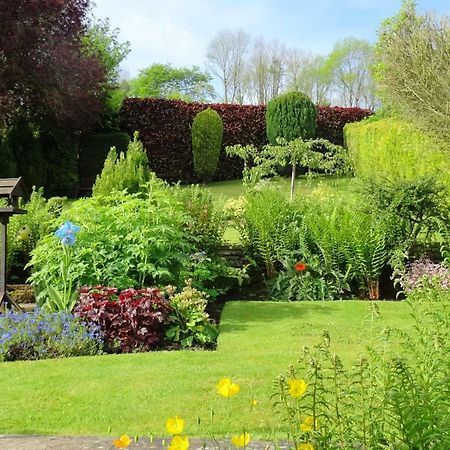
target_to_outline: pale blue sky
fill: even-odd
[[[129,40],[132,50],[123,65],[126,75],[133,77],[142,69],[154,63],[170,63],[175,66],[199,66],[205,70],[207,45],[219,30],[226,28],[244,30],[254,37],[262,36],[269,40],[276,38],[289,47],[294,47],[315,53],[328,54],[338,40],[350,36],[367,39],[371,42],[376,41],[378,27],[383,20],[397,13],[401,6],[402,0],[213,0],[93,0],[96,4],[93,11],[96,18],[109,18],[112,26],[121,29],[120,40]],[[450,0],[417,0],[419,11],[432,10],[439,14],[450,15]]]

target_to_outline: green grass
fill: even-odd
[[[232,198],[237,198],[242,195],[244,195],[244,187],[241,180],[233,180],[229,181],[213,182],[206,186],[213,196],[215,204],[218,208],[222,208],[226,201]],[[347,177],[327,176],[317,176],[313,178],[306,178],[305,176],[301,176],[296,179],[296,194],[300,195],[322,186],[339,189],[345,187],[351,178]],[[273,179],[271,182],[284,192],[288,197],[290,190],[290,178],[286,177]]]
[[[38,434],[99,435],[118,435],[125,432],[132,434],[163,436],[166,417],[179,414],[186,419],[186,431],[190,436],[207,437],[240,431],[244,425],[255,438],[270,438],[279,426],[279,420],[273,414],[270,397],[274,378],[295,362],[300,348],[318,342],[322,328],[330,331],[333,349],[346,362],[352,361],[370,339],[370,325],[365,318],[369,315],[369,303],[359,301],[278,303],[270,302],[228,302],[223,312],[218,347],[216,352],[188,351],[114,355],[0,364],[0,388],[2,395],[0,414],[0,434],[34,433]],[[374,323],[376,332],[387,325],[408,329],[411,325],[407,304],[396,302],[378,302],[382,317]],[[228,376],[241,385],[241,394],[230,399],[220,398],[216,393],[215,387],[219,379]],[[250,399],[258,399],[258,404],[251,412]],[[215,416],[211,422],[211,410]]]

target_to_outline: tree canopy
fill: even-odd
[[[379,33],[379,40],[376,47],[376,63],[374,72],[383,104],[410,122],[447,140],[450,139],[450,25],[448,16],[438,17],[430,13],[423,15],[418,15],[416,11],[416,3],[412,0],[405,0],[399,13],[382,24]]]
[[[83,50],[82,37],[86,31],[89,0],[24,0],[18,1],[0,0],[0,24],[2,32],[0,36],[0,121],[6,124],[12,121],[18,115],[26,116],[42,122],[44,117],[50,122],[58,123],[71,128],[82,128],[96,120],[101,109],[100,93],[106,77],[106,69],[97,57],[86,54]]]
[[[168,64],[154,64],[139,73],[138,77],[130,81],[130,89],[128,95],[132,97],[136,97],[145,98],[150,97],[176,99],[205,102],[210,100],[215,97],[214,89],[211,84],[211,76],[207,73],[203,72],[196,66],[189,68],[185,67],[175,68]]]

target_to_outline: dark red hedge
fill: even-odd
[[[159,99],[145,99],[129,98],[124,101],[120,116],[122,130],[132,135],[134,131],[139,131],[140,137],[147,151],[151,169],[160,177],[168,181],[189,183],[198,181],[194,174],[191,141],[191,124],[196,114],[202,110],[211,107],[219,113],[224,123],[223,145],[215,180],[239,179],[242,174],[242,161],[238,158],[229,158],[225,156],[224,148],[229,145],[239,144],[244,145],[252,144],[260,148],[267,143],[265,115],[266,106],[223,104],[186,103],[182,101]],[[318,107],[318,135],[342,146],[343,138],[343,128],[345,123],[359,120],[371,114],[371,111],[355,108]]]
[[[319,106],[317,109],[317,122],[316,137],[326,139],[335,144],[339,145],[343,145],[343,129],[346,123],[350,123],[359,121],[373,114],[373,111],[367,109],[357,108],[331,107],[325,106]]]

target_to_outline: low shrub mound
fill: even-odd
[[[74,310],[74,315],[87,323],[92,323],[99,327],[103,333],[107,351],[119,351],[125,353],[135,351],[144,351],[153,350],[163,343],[165,335],[164,325],[167,321],[171,309],[162,292],[158,288],[134,289],[126,289],[118,293],[118,289],[101,286],[81,288],[78,303]]]
[[[0,317],[0,361],[33,360],[51,358],[92,355],[100,354],[103,347],[103,336],[98,327],[91,323],[83,323],[71,314],[65,311],[53,313],[37,308],[31,313],[10,311]]]

